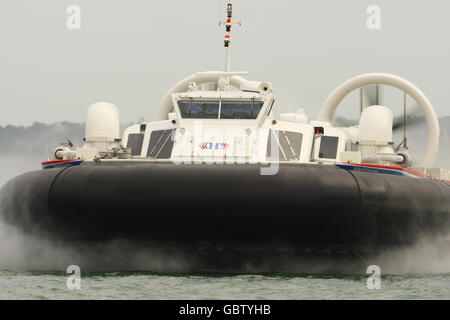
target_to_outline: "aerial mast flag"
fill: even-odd
[[[227,5],[227,17],[226,21],[221,21],[220,20],[219,25],[225,25],[226,29],[226,33],[224,41],[224,46],[226,49],[226,56],[225,71],[230,73],[231,69],[231,28],[233,24],[241,24],[241,21],[232,21],[232,14],[233,6],[231,2],[231,0]]]

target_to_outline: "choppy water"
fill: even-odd
[[[450,299],[450,274],[403,276],[391,275],[381,276],[381,289],[375,289],[369,290],[366,285],[367,275],[338,276],[332,275],[293,275],[283,274],[261,275],[185,274],[158,274],[141,272],[125,273],[98,273],[82,274],[81,281],[81,289],[69,290],[66,285],[68,275],[62,272],[41,272],[37,273],[0,271],[0,299],[446,299]]]

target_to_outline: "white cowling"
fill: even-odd
[[[423,112],[427,126],[428,136],[427,145],[423,162],[420,166],[431,168],[438,152],[439,144],[439,125],[435,111],[431,103],[425,95],[419,88],[409,81],[405,79],[395,75],[384,73],[369,73],[360,75],[346,81],[336,88],[330,95],[325,102],[318,116],[319,121],[331,122],[335,112],[340,103],[348,93],[358,88],[368,85],[379,84],[392,86],[404,91],[408,94],[416,101]]]
[[[119,111],[117,107],[111,103],[103,102],[99,102],[91,105],[88,109],[85,134],[86,142],[114,142],[115,139],[120,139]]]

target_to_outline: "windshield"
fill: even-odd
[[[221,116],[220,114],[221,119],[256,119],[262,107],[263,102],[259,101],[248,101],[244,102],[234,101],[222,101],[221,110]]]
[[[179,101],[178,104],[181,114],[183,118],[204,118],[217,119],[219,111],[219,101]]]
[[[256,119],[258,116],[264,103],[263,101],[206,101],[185,100],[181,101],[177,101],[182,118],[211,119],[219,119],[219,108],[220,110],[220,119]]]

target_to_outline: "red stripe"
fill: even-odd
[[[418,171],[412,169],[395,166],[391,166],[372,164],[360,164],[348,163],[348,164],[355,166],[367,167],[380,168],[395,170],[400,171],[423,178],[427,178],[428,177],[424,174]],[[347,163],[343,163],[343,164],[347,164]]]
[[[77,161],[80,159],[71,159],[67,160],[57,160],[45,161],[40,164],[43,165],[43,166],[57,163],[61,163],[68,162]]]
[[[428,176],[427,175],[412,169],[404,168],[402,168],[404,172],[417,176],[423,178],[428,178]]]
[[[445,183],[450,186],[450,180],[440,179],[436,179],[438,178],[434,179],[442,182]]]

